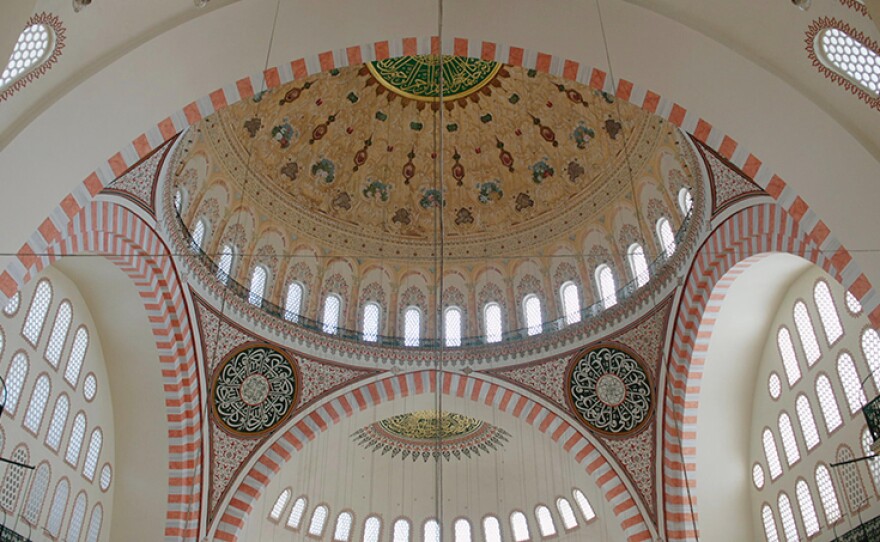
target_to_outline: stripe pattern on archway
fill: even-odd
[[[236,541],[255,503],[259,499],[274,474],[309,442],[341,420],[385,402],[401,398],[436,392],[437,371],[426,370],[391,377],[359,387],[320,405],[286,431],[260,456],[238,484],[218,523],[214,539],[224,541]],[[442,393],[448,395],[483,403],[521,419],[556,441],[596,481],[630,542],[651,540],[651,533],[645,518],[622,480],[599,450],[591,443],[571,424],[542,405],[516,391],[470,376],[452,373],[442,373]]]

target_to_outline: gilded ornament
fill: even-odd
[[[495,78],[502,66],[500,63],[478,59],[443,55],[441,68],[441,58],[437,55],[416,55],[391,58],[366,64],[370,73],[383,87],[400,96],[418,101],[435,102],[439,101],[441,92],[440,78],[443,77],[443,102],[454,101],[468,96],[481,89]]]

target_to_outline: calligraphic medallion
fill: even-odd
[[[591,430],[610,435],[624,435],[639,430],[649,420],[653,407],[653,390],[649,375],[643,364],[635,354],[618,345],[605,344],[596,346],[574,357],[569,368],[567,382],[567,399],[570,407]]]
[[[468,58],[446,55],[442,55],[442,67],[439,55],[414,55],[393,58],[367,63],[367,67],[374,78],[387,89],[401,96],[420,101],[435,102],[439,100],[441,91],[440,82],[441,73],[443,78],[443,102],[450,101],[465,97],[481,89],[495,77],[503,64],[474,58]]]
[[[245,436],[257,436],[273,430],[286,420],[296,402],[299,387],[296,372],[292,363],[285,353],[268,344],[253,344],[238,349],[229,354],[221,363],[215,377],[212,394],[213,410],[216,418],[228,431]]]

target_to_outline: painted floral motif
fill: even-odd
[[[322,158],[312,165],[311,170],[312,175],[318,180],[328,184],[332,183],[335,179],[335,164],[330,160],[326,158]]]
[[[609,118],[604,122],[604,128],[607,133],[612,140],[616,140],[617,136],[622,129],[621,123],[616,120]]]
[[[454,221],[455,224],[460,226],[466,224],[474,224],[474,218],[471,210],[467,208],[463,207],[456,210],[456,215]]]
[[[287,177],[292,181],[296,180],[298,176],[299,170],[299,165],[295,162],[291,161],[281,168],[280,172]]]
[[[546,179],[553,176],[555,172],[554,168],[548,163],[548,158],[541,159],[529,168],[532,173],[532,179],[535,184],[541,184]]]
[[[244,123],[244,127],[247,132],[251,138],[256,137],[257,133],[262,127],[262,120],[258,117],[253,117]]]
[[[526,209],[534,206],[534,200],[526,193],[519,193],[515,199],[515,205],[516,211],[520,212]]]
[[[271,132],[273,139],[277,141],[280,145],[280,148],[284,149],[289,147],[292,140],[299,135],[289,122],[289,118],[285,117],[282,123],[273,127]]]
[[[390,183],[384,183],[375,179],[368,179],[368,183],[362,192],[365,197],[369,199],[375,199],[378,197],[383,203],[389,200],[389,193],[392,187],[391,187]]]
[[[398,208],[395,212],[392,218],[392,222],[397,224],[408,225],[411,223],[411,215],[409,210],[402,208]]]
[[[587,126],[582,122],[579,122],[577,126],[574,129],[571,136],[579,149],[586,149],[588,144],[595,136],[595,131]]]
[[[436,189],[431,188],[423,190],[423,195],[419,203],[422,208],[427,209],[433,207],[440,207],[443,203],[442,195],[440,191]]]
[[[493,180],[482,183],[477,183],[476,186],[479,192],[478,199],[481,203],[486,204],[491,202],[500,200],[503,196],[503,191],[498,180]]]
[[[567,174],[570,181],[574,183],[585,173],[585,169],[581,164],[574,160],[573,160],[566,166],[565,170]]]
[[[336,208],[350,210],[352,206],[351,197],[348,193],[343,191],[338,193],[336,197],[332,201],[332,205]]]

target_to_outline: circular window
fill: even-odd
[[[761,490],[764,486],[765,479],[763,467],[757,462],[753,467],[752,476],[753,474],[753,481],[757,489]]]
[[[90,402],[95,398],[97,390],[97,381],[95,376],[93,373],[89,373],[84,380],[83,391],[85,399]]]
[[[770,374],[768,381],[768,387],[771,397],[775,400],[779,398],[781,393],[781,381],[779,375],[774,372]]]
[[[109,489],[112,479],[112,467],[108,463],[103,465],[100,476],[100,487],[101,491],[105,492]]]

